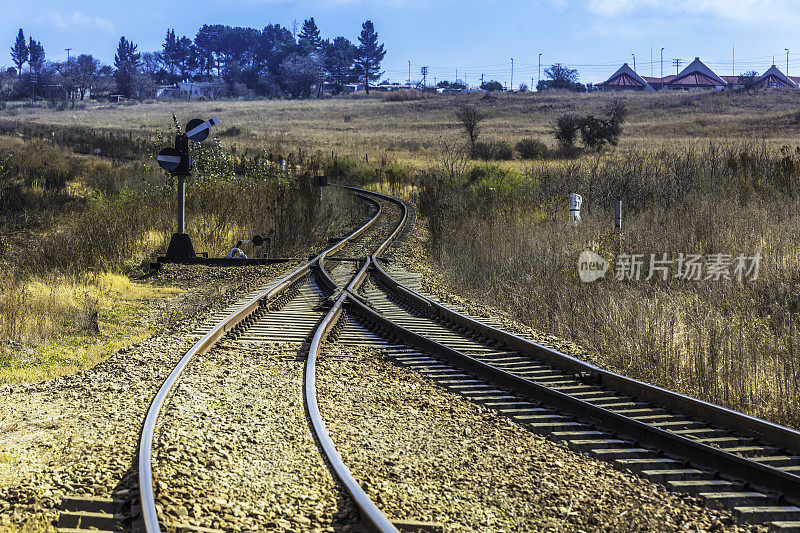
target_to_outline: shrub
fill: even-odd
[[[547,145],[543,142],[537,139],[529,138],[523,138],[516,145],[516,149],[521,158],[526,159],[542,159],[546,157],[549,151]]]
[[[227,128],[220,131],[217,135],[220,137],[230,137],[242,135],[244,131],[241,127],[237,126],[232,126]]]
[[[573,147],[577,138],[582,120],[580,116],[573,114],[566,114],[559,117],[553,126],[555,139],[556,139],[561,147]]]
[[[614,100],[607,105],[604,110],[604,116],[598,117],[591,114],[582,116],[573,114],[566,114],[559,117],[554,126],[554,136],[559,143],[560,151],[564,154],[575,153],[575,141],[579,132],[583,143],[585,147],[599,151],[607,144],[614,145],[618,143],[622,126],[628,114],[626,106],[619,100]]]
[[[512,189],[521,185],[525,178],[518,171],[502,167],[496,164],[488,163],[476,165],[470,170],[468,184],[476,186],[481,189],[486,189],[493,188],[499,191],[508,190]]]
[[[508,141],[490,141],[488,142],[476,142],[473,149],[473,157],[476,158],[486,160],[511,160],[514,156],[513,146]]]
[[[409,90],[393,91],[389,92],[384,95],[383,100],[389,102],[401,102],[410,101],[421,100],[425,98],[425,94],[423,92],[413,89],[415,90]]]

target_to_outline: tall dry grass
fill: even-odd
[[[138,154],[145,162],[122,162],[75,155],[48,141],[0,137],[0,298],[0,341],[31,342],[89,328],[86,317],[95,314],[101,304],[94,295],[103,290],[97,277],[106,273],[141,275],[143,266],[166,248],[175,227],[176,196],[174,179],[155,167],[148,153]],[[279,257],[304,253],[354,224],[359,215],[358,205],[340,190],[323,193],[314,184],[308,166],[298,162],[285,171],[273,163],[260,165],[233,157],[219,146],[195,149],[194,157],[198,170],[187,186],[187,227],[196,249],[218,257],[240,241],[262,233],[269,241],[263,252]]]
[[[419,193],[420,212],[430,224],[429,254],[454,287],[505,309],[535,328],[579,342],[603,366],[652,383],[794,427],[800,427],[800,366],[798,357],[800,306],[800,260],[797,245],[797,229],[800,225],[800,154],[794,150],[775,151],[761,144],[709,144],[668,151],[629,151],[600,155],[596,159],[533,166],[526,177],[522,173],[492,175],[473,185],[428,179]],[[758,281],[686,281],[672,278],[646,280],[648,258],[640,281],[614,281],[615,259],[619,253],[674,254],[682,253],[763,255]],[[582,250],[594,250],[610,262],[610,274],[595,283],[580,282],[576,261]],[[565,196],[572,191],[584,195],[583,222],[576,228],[568,224]],[[621,237],[613,229],[614,200],[623,199],[625,216]]]

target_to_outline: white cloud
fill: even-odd
[[[63,31],[67,31],[84,30],[93,28],[108,33],[113,33],[115,30],[115,25],[111,20],[96,16],[90,16],[76,10],[69,13],[63,13],[53,12],[43,18],[43,21],[58,30]]]
[[[800,5],[794,0],[583,0],[589,12],[607,18],[614,18],[625,15],[641,14],[674,15],[705,15],[740,22],[782,22],[797,21],[800,17]]]

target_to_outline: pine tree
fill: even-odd
[[[177,61],[178,49],[177,40],[175,34],[174,29],[168,29],[166,35],[165,41],[162,46],[163,48],[162,56],[165,66],[172,76],[174,76]]]
[[[383,44],[378,45],[378,36],[371,21],[367,20],[362,26],[362,31],[359,37],[359,44],[354,64],[354,71],[360,80],[364,80],[366,93],[369,94],[369,85],[370,81],[378,81],[383,74],[380,70],[380,64],[386,54]]]
[[[350,82],[353,76],[352,68],[354,59],[357,52],[357,47],[347,39],[341,36],[335,38],[332,43],[326,42],[324,48],[325,53],[324,57],[325,63],[325,68],[328,73],[328,80],[334,85],[334,90],[337,94],[343,90],[345,85]]]
[[[323,42],[320,36],[320,32],[315,22],[313,17],[305,20],[298,38],[298,44],[304,54],[308,55],[320,51],[322,46]]]
[[[29,54],[29,65],[32,71],[39,73],[45,60],[45,51],[41,43],[35,40],[31,37],[28,44]]]
[[[27,60],[28,62],[29,53],[29,49],[26,43],[26,40],[22,30],[20,27],[15,44],[11,49],[11,55],[13,63],[17,66],[18,76],[21,77],[22,67]]]
[[[137,51],[137,46],[122,36],[119,42],[117,52],[115,55],[115,63],[116,71],[114,75],[119,92],[127,97],[131,97],[133,80],[134,76],[138,73],[141,55]]]

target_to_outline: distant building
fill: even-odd
[[[199,98],[204,98],[213,99],[215,96],[216,84],[209,82],[179,82],[173,85],[161,86],[157,88],[155,94],[156,98],[184,98],[188,99]]]
[[[756,86],[760,88],[798,88],[797,83],[784,74],[773,64],[766,72],[756,79]]]
[[[654,88],[644,79],[640,76],[625,62],[609,79],[596,85],[600,91],[654,91]]]
[[[180,82],[176,84],[181,95],[190,98],[208,98],[213,99],[215,95],[215,84],[208,82]]]
[[[364,91],[366,86],[362,83],[355,83],[353,84],[347,84],[344,89],[345,92],[357,92]]]
[[[728,84],[701,61],[697,56],[694,61],[690,64],[665,86],[666,90],[681,90],[685,91],[694,90],[712,89],[721,90],[725,88]]]

